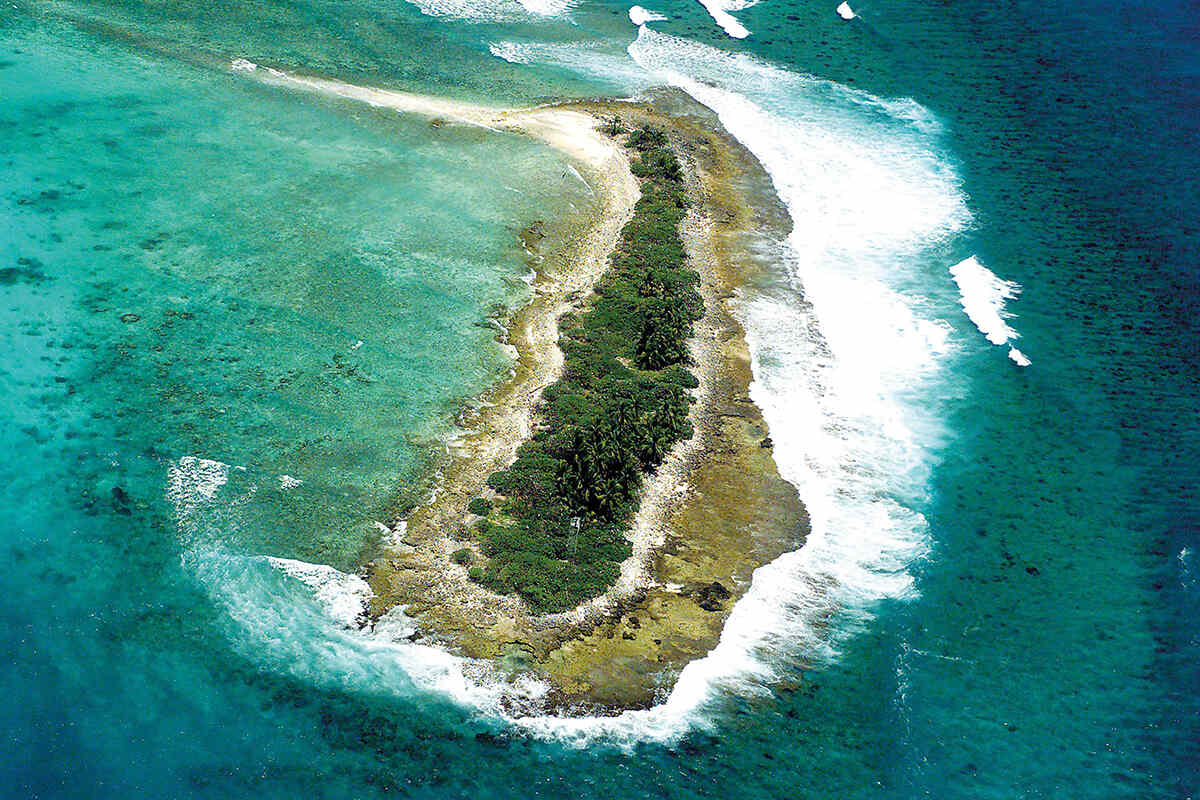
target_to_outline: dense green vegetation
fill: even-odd
[[[561,344],[566,358],[564,377],[544,391],[543,429],[522,445],[511,468],[491,475],[489,485],[504,497],[492,518],[480,520],[476,529],[487,560],[485,568],[471,570],[473,578],[502,593],[516,592],[539,612],[562,610],[601,593],[614,582],[631,547],[624,533],[636,507],[644,475],[659,465],[674,443],[691,436],[688,389],[698,384],[684,366],[693,321],[703,313],[696,272],[685,267],[685,253],[679,230],[685,203],[680,167],[662,131],[644,127],[628,134],[633,170],[641,180],[642,196],[587,310],[564,320]]]
[[[487,516],[491,511],[493,507],[493,503],[489,500],[485,498],[474,498],[468,505],[468,511],[473,514],[480,516]]]

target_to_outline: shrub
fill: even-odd
[[[481,566],[471,566],[468,571],[468,577],[473,581],[479,582],[484,580],[485,572]]]
[[[655,148],[647,151],[639,158],[631,161],[631,170],[639,177],[661,176],[672,181],[680,181],[682,176],[678,162],[669,150]]]
[[[471,500],[467,507],[468,511],[473,514],[480,516],[487,516],[493,508],[493,503],[488,499],[480,497]]]
[[[699,381],[691,372],[679,365],[675,365],[663,370],[662,377],[665,382],[669,382],[677,385],[685,389],[696,389],[699,385]]]
[[[660,129],[646,126],[632,131],[627,141],[627,145],[632,148],[644,151],[649,149],[665,147],[667,142],[665,133]]]
[[[472,562],[474,557],[472,551],[468,548],[462,548],[455,551],[451,556],[451,560],[456,564],[463,565],[467,565]]]
[[[611,137],[618,136],[626,131],[619,117],[614,116],[606,119],[600,127],[601,132]]]

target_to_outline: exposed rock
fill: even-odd
[[[717,580],[711,583],[698,586],[692,590],[691,595],[698,605],[706,611],[721,611],[723,602],[731,597],[730,591]]]

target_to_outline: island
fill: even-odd
[[[535,679],[550,690],[508,697],[515,713],[609,714],[652,705],[666,696],[683,666],[714,648],[730,610],[750,585],[753,569],[799,547],[808,531],[807,516],[794,487],[779,476],[766,423],[749,395],[752,377],[748,347],[736,314],[737,292],[764,272],[745,242],[754,231],[790,224],[760,166],[707,111],[678,93],[664,90],[639,102],[598,100],[505,110],[250,67],[240,68],[267,82],[427,116],[433,125],[464,124],[539,138],[567,155],[596,198],[591,209],[560,220],[540,221],[520,233],[535,274],[531,301],[503,319],[501,338],[516,355],[513,373],[459,420],[463,434],[453,442],[428,498],[399,507],[361,573],[372,589],[366,624],[398,613],[413,622],[414,637],[475,659],[500,680]]]

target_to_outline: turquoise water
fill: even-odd
[[[1195,10],[1108,3],[1003,6],[866,2],[847,23],[823,5],[768,1],[735,12],[752,36],[729,39],[696,3],[650,8],[673,18],[638,34],[622,5],[588,3],[535,15],[516,3],[20,3],[0,17],[0,304],[6,413],[2,478],[8,572],[0,610],[6,647],[3,782],[8,797],[613,797],[1190,797],[1200,774],[1200,587],[1197,583],[1197,135]],[[716,652],[687,671],[662,708],[605,722],[507,719],[491,684],[434,650],[341,629],[326,602],[379,538],[374,523],[424,491],[458,412],[509,369],[488,317],[527,298],[520,228],[587,203],[586,191],[557,154],[529,141],[259,86],[226,68],[235,57],[287,69],[492,102],[530,102],[673,85],[711,108],[763,163],[795,222],[791,238],[753,242],[769,273],[740,299],[756,360],[755,396],[768,415],[782,468],[814,514],[809,545],[760,571]],[[1021,336],[996,346],[996,320],[967,317],[951,266],[983,265],[965,296]],[[317,595],[262,556],[327,566]]]

